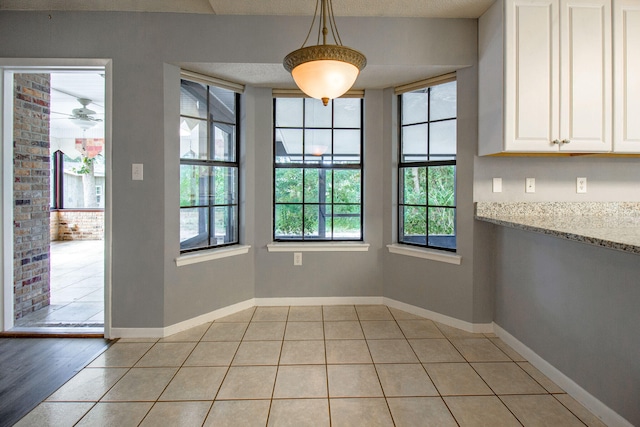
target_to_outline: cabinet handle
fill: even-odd
[[[560,141],[557,139],[556,139],[552,141],[552,143],[558,145],[556,144],[560,144]]]
[[[564,139],[563,141],[562,139],[562,144],[567,144],[571,142],[569,139]]]

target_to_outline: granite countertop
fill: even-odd
[[[536,232],[611,249],[640,254],[640,203],[624,202],[605,202],[599,203],[573,202],[539,202],[529,203],[525,202],[507,203],[477,202],[476,207],[476,219],[500,225]]]

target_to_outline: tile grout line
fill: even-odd
[[[198,344],[199,344],[206,333],[212,326],[214,322],[212,321],[208,328],[204,331],[198,340],[189,353],[184,359],[171,378],[167,383],[154,401],[149,409],[143,417],[138,424],[139,427],[149,415],[158,402],[162,395],[167,389],[171,383],[176,377],[188,359],[193,353]],[[161,343],[161,338],[150,348],[153,348],[156,344]],[[178,343],[188,343],[194,341],[178,341]],[[212,400],[209,410],[213,404]],[[166,341],[162,343],[167,343]]]

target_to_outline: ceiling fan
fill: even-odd
[[[92,116],[96,114],[96,112],[86,107],[93,102],[91,99],[85,98],[77,98],[77,100],[82,106],[81,108],[77,108],[72,110],[72,115],[68,118],[73,121],[73,123],[79,127],[84,130],[88,129],[96,125],[97,123],[102,122],[102,119],[99,119]]]

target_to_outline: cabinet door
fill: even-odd
[[[507,0],[505,6],[505,151],[541,152],[558,151],[558,145],[552,142],[558,139],[559,97],[558,92],[559,68],[559,24],[558,20],[559,0]]]
[[[614,87],[614,152],[631,152],[640,153],[640,0],[615,0],[614,5]]]
[[[570,141],[561,145],[561,150],[576,152],[603,152],[610,151],[612,147],[612,87],[611,70],[612,66],[611,51],[611,0],[561,0],[560,14],[561,18],[561,61],[560,136],[562,141]]]

